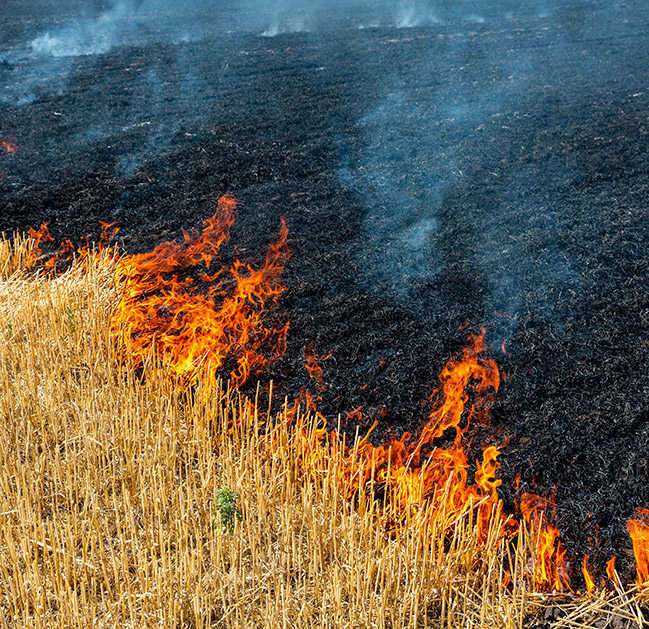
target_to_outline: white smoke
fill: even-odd
[[[111,9],[95,18],[86,18],[65,26],[57,31],[48,31],[31,41],[30,46],[33,54],[38,56],[69,57],[104,54],[111,50],[120,39],[119,35],[125,31],[131,20],[135,18],[133,5],[125,1],[120,1]]]

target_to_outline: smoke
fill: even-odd
[[[65,92],[68,78],[82,59],[105,54],[118,47],[145,46],[155,42],[174,44],[199,40],[206,36],[205,22],[201,18],[207,3],[191,0],[183,5],[186,10],[180,13],[180,5],[173,3],[159,3],[154,0],[117,0],[105,10],[86,5],[78,7],[73,4],[68,5],[68,12],[62,11],[63,18],[55,21],[55,26],[33,35],[17,45],[0,51],[0,65],[5,69],[0,80],[0,100],[6,104],[19,105],[29,104],[38,98],[52,94],[60,95]],[[51,9],[61,10],[60,5]]]
[[[400,28],[408,28],[439,22],[439,19],[434,8],[425,3],[420,0],[402,0],[397,4],[396,22],[396,26]]]
[[[311,32],[344,28],[392,27],[407,28],[454,21],[460,16],[466,20],[481,23],[485,21],[483,8],[490,3],[442,0],[316,0],[306,3],[295,0],[239,0],[235,2],[219,0],[69,0],[42,0],[39,8],[43,13],[40,20],[25,19],[24,40],[0,50],[0,103],[16,106],[30,104],[41,97],[66,93],[68,78],[81,60],[106,54],[117,48],[146,46],[152,43],[182,44],[210,37],[214,39],[231,32],[250,33],[270,37],[296,32]]]
[[[265,37],[274,37],[280,34],[292,32],[303,32],[311,30],[314,26],[314,7],[305,4],[296,0],[286,0],[269,5],[267,9],[268,13],[266,19],[268,25],[260,34]]]
[[[24,9],[23,38],[6,38],[0,53],[0,107],[22,107],[53,98],[60,99],[69,94],[71,84],[91,75],[105,79],[93,82],[91,92],[97,106],[92,112],[79,112],[77,118],[87,119],[85,129],[70,129],[71,137],[66,140],[78,147],[92,147],[109,138],[137,134],[138,148],[117,154],[115,160],[115,174],[120,177],[132,177],[146,160],[166,149],[179,129],[178,118],[189,124],[198,120],[216,97],[223,62],[219,55],[219,41],[225,36],[257,36],[272,37],[295,32],[318,32],[333,29],[373,26],[407,27],[436,22],[436,12],[424,0],[376,0],[315,0],[307,4],[296,0],[240,0],[234,3],[218,0],[43,0],[30,10]],[[115,82],[103,69],[110,55],[129,48],[129,55],[137,55],[137,49],[152,45],[164,45],[164,62],[143,68],[143,74],[134,83],[129,76]],[[190,45],[207,38],[211,41],[209,65]],[[434,231],[433,223],[422,223],[412,234]],[[67,119],[74,117],[75,102],[66,102]],[[123,107],[123,100],[139,103],[131,107]],[[164,79],[173,71],[181,78]],[[125,95],[119,98],[115,90],[125,89]],[[146,112],[141,109],[142,98],[147,102]]]
[[[117,3],[112,9],[92,19],[83,19],[73,24],[66,25],[57,31],[48,31],[34,38],[30,43],[32,55],[36,57],[70,57],[101,54],[108,52],[118,40],[126,41],[127,37],[127,30],[133,26],[133,21],[137,19],[131,3],[123,1]]]
[[[0,103],[7,107],[28,106],[52,96],[64,97],[72,80],[81,76],[98,77],[89,88],[95,108],[78,114],[85,126],[72,129],[74,145],[91,149],[109,138],[134,138],[115,154],[115,176],[132,177],[144,163],[167,149],[179,134],[186,138],[218,96],[220,76],[224,67],[219,44],[224,37],[281,37],[289,33],[320,33],[336,29],[382,28],[413,29],[430,44],[412,52],[421,61],[392,76],[381,75],[383,96],[356,121],[362,150],[353,153],[341,142],[340,185],[353,189],[366,202],[359,254],[360,283],[372,290],[382,290],[402,300],[412,300],[421,286],[448,272],[449,259],[454,259],[450,215],[458,197],[473,221],[465,228],[474,232],[477,240],[470,254],[476,273],[490,276],[484,309],[517,312],[521,306],[520,293],[535,272],[526,263],[527,251],[501,242],[514,203],[530,178],[544,181],[551,190],[565,165],[548,162],[514,174],[500,166],[521,140],[506,128],[519,122],[549,96],[542,84],[556,85],[551,68],[569,68],[576,78],[611,74],[610,62],[590,50],[591,44],[614,28],[622,40],[639,41],[631,8],[554,0],[498,0],[312,0],[309,4],[295,0],[110,0],[50,2],[48,15],[25,29],[25,38],[0,50]],[[139,48],[158,45],[157,58],[128,75],[105,71],[111,56],[128,47],[128,57],[136,57]],[[546,261],[546,277],[556,284],[577,273],[559,249]],[[476,201],[470,193],[472,183],[484,176],[498,182],[491,198]],[[548,208],[541,191],[538,199],[529,197],[518,218],[523,224]],[[508,34],[522,23],[531,27],[524,46],[513,50]],[[569,167],[572,179],[580,177],[579,163]],[[209,46],[193,46],[208,38]],[[65,106],[75,108],[73,99]]]
[[[450,44],[441,43],[427,51],[427,57],[407,77],[399,78],[380,104],[360,119],[358,125],[359,133],[366,138],[367,145],[353,169],[347,164],[341,174],[343,183],[350,184],[367,200],[367,210],[364,222],[364,235],[367,245],[362,247],[361,280],[367,289],[389,290],[393,296],[410,300],[414,289],[423,281],[432,282],[443,269],[441,250],[437,242],[444,217],[443,210],[450,190],[462,185],[475,164],[476,153],[468,150],[466,138],[475,136],[482,125],[498,126],[498,118],[515,105],[516,96],[532,79],[533,62],[529,55],[520,55],[510,61],[501,50],[478,50],[470,43]],[[481,148],[481,158],[492,151],[492,145]]]
[[[405,3],[400,3],[399,27],[430,24],[429,43],[416,67],[388,78],[382,99],[356,122],[362,149],[353,153],[343,145],[339,174],[341,185],[358,193],[365,206],[363,228],[357,248],[358,282],[364,289],[399,300],[413,310],[426,311],[426,296],[450,278],[464,278],[465,285],[476,287],[476,297],[482,300],[483,320],[491,321],[501,339],[510,337],[522,312],[533,309],[536,316],[555,321],[554,304],[561,293],[581,291],[584,271],[561,242],[569,218],[554,206],[583,178],[587,165],[574,155],[569,158],[534,152],[539,141],[539,119],[560,128],[565,117],[591,109],[592,85],[609,85],[611,78],[626,71],[638,45],[648,38],[634,22],[632,7],[600,5],[594,9],[582,3],[532,2],[522,6],[506,2]],[[528,24],[529,35],[518,35],[515,47],[508,33],[520,22]],[[616,51],[601,49],[618,41],[623,48]],[[468,38],[467,29],[477,31]]]
[[[164,152],[180,132],[181,123],[189,127],[196,123],[215,100],[222,66],[218,43],[199,51],[195,44],[213,34],[224,35],[213,26],[218,19],[211,10],[211,3],[198,0],[165,3],[152,0],[117,0],[103,4],[51,3],[50,7],[39,7],[47,14],[34,23],[49,26],[30,33],[27,29],[23,40],[0,51],[0,107],[20,107],[57,99],[58,115],[65,116],[67,137],[58,137],[56,142],[69,148],[63,159],[73,160],[75,151],[87,151],[106,144],[113,138],[116,177],[130,178],[143,168],[143,163]],[[84,99],[67,98],[72,85],[83,85]],[[149,46],[159,47],[152,56],[138,52]],[[182,137],[194,135],[187,131]]]

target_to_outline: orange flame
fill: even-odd
[[[107,223],[99,221],[101,228],[101,233],[99,245],[100,249],[108,247],[115,238],[120,228],[116,227],[116,223]]]
[[[313,344],[311,342],[303,347],[303,354],[305,361],[305,367],[309,373],[309,376],[315,381],[316,391],[318,393],[326,392],[327,386],[324,380],[323,372],[318,362],[318,358],[316,355]]]
[[[221,265],[208,276],[211,264],[219,258],[221,246],[229,240],[229,232],[234,222],[235,198],[228,194],[219,200],[217,211],[206,223],[202,232],[185,232],[183,242],[164,242],[149,253],[124,257],[117,266],[117,279],[123,290],[111,322],[111,332],[119,350],[132,357],[136,367],[142,367],[153,352],[163,359],[170,374],[191,386],[203,377],[209,386],[215,385],[222,368],[229,369],[231,385],[236,386],[243,384],[251,373],[259,371],[268,361],[277,358],[284,352],[288,323],[277,329],[265,325],[262,313],[267,302],[275,302],[285,288],[280,282],[283,266],[289,255],[287,244],[287,227],[283,220],[277,242],[270,245],[264,265],[258,271],[236,259],[231,266]],[[190,273],[198,274],[199,283]],[[264,352],[272,358],[266,360]]]
[[[634,513],[635,519],[630,519],[627,524],[627,529],[632,540],[636,565],[637,574],[636,581],[637,585],[645,585],[649,584],[649,509],[638,508]]]
[[[42,223],[38,230],[30,229],[29,228],[28,233],[31,238],[31,244],[30,249],[27,255],[27,267],[30,268],[42,261],[41,243],[46,242],[50,242],[54,241],[49,231],[47,223]]]
[[[83,260],[87,263],[92,251],[89,236],[85,237],[86,243],[82,246],[77,247],[68,239],[64,240],[56,250],[43,251],[41,247],[43,243],[54,242],[46,223],[42,223],[39,230],[29,229],[28,233],[31,238],[31,245],[27,255],[26,265],[27,269],[42,268],[50,275],[54,274],[62,268],[66,268],[73,259]],[[98,246],[98,251],[110,249],[110,244],[120,229],[114,223],[108,224],[100,221],[101,234]]]
[[[520,508],[525,520],[530,527],[532,536],[535,541],[535,559],[531,563],[530,576],[535,589],[543,591],[565,591],[570,589],[565,557],[566,551],[561,543],[559,530],[551,524],[547,515],[547,509],[552,503],[548,500],[530,493],[524,493],[521,497]]]
[[[606,571],[608,578],[612,581],[614,585],[619,586],[620,584],[618,576],[616,571],[615,566],[616,557],[614,555],[607,563]]]
[[[443,513],[445,521],[450,528],[462,513],[475,510],[479,539],[485,539],[492,519],[501,503],[496,491],[501,481],[496,479],[498,448],[491,446],[484,448],[481,462],[477,461],[473,485],[468,478],[469,465],[462,441],[472,418],[483,416],[487,405],[499,385],[498,368],[493,360],[479,358],[479,354],[486,348],[483,331],[480,335],[470,337],[468,346],[461,355],[450,360],[440,376],[442,395],[418,437],[414,439],[410,433],[379,447],[372,446],[366,437],[354,448],[347,451],[347,464],[343,472],[345,492],[349,499],[377,490],[385,496],[387,513],[395,527],[414,509],[426,505]],[[446,431],[455,431],[455,438],[449,448],[436,447],[435,441],[445,436]],[[468,409],[470,382],[475,390],[475,401]]]
[[[595,590],[596,586],[588,567],[588,562],[589,556],[585,554],[583,558],[582,569],[582,573],[584,577],[585,582],[587,591],[590,594]]]

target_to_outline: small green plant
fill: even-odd
[[[8,328],[9,335],[13,336],[13,325],[10,323],[7,324],[7,330]]]
[[[231,533],[234,529],[235,521],[242,519],[241,513],[237,503],[239,497],[239,493],[227,487],[217,490],[215,500],[216,518],[220,518],[220,525]]]
[[[66,324],[71,334],[75,334],[76,328],[73,312],[71,310],[70,306],[66,306],[65,310],[66,316]]]

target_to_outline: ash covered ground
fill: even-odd
[[[468,331],[486,327],[492,355],[506,377],[494,403],[492,425],[478,430],[473,445],[503,444],[501,493],[509,510],[515,510],[515,477],[521,474],[521,490],[556,496],[558,526],[571,554],[589,554],[595,567],[617,553],[619,569],[631,578],[631,545],[624,526],[636,507],[649,506],[649,293],[647,289],[649,230],[649,7],[641,1],[491,2],[314,2],[307,11],[300,3],[221,5],[193,0],[183,7],[149,1],[30,3],[9,0],[0,22],[0,139],[15,136],[18,152],[0,154],[0,231],[26,230],[47,221],[56,240],[98,233],[98,220],[120,222],[119,245],[129,252],[147,250],[210,217],[221,194],[232,193],[241,201],[232,237],[241,258],[260,261],[286,215],[292,252],[281,309],[290,322],[288,353],[268,374],[286,395],[310,385],[302,350],[311,341],[318,355],[332,355],[321,362],[327,387],[319,408],[332,419],[362,405],[368,422],[378,417],[383,438],[422,425],[441,366],[463,346]]]

